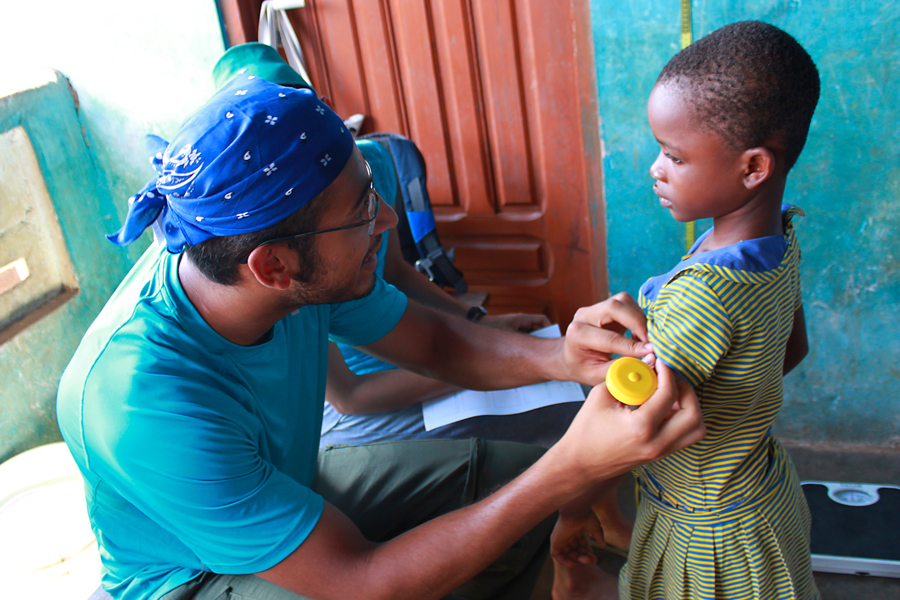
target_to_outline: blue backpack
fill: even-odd
[[[451,288],[458,294],[466,293],[468,287],[463,275],[453,264],[452,250],[448,253],[441,244],[436,227],[434,215],[426,187],[426,168],[424,158],[415,143],[400,135],[388,133],[374,133],[358,138],[377,143],[388,151],[393,159],[398,184],[396,198],[385,198],[394,208],[399,220],[397,228],[403,258],[439,286]]]

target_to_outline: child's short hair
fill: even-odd
[[[772,25],[756,21],[743,21],[724,26],[685,48],[670,60],[657,79],[657,84],[671,84],[688,98],[693,121],[703,129],[719,134],[728,142],[742,149],[774,144],[783,149],[787,170],[794,165],[804,146],[811,120],[818,101],[820,86],[818,71],[810,56],[792,36]]]

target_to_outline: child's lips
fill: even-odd
[[[666,208],[672,208],[672,202],[662,196],[658,187],[658,183],[653,185],[653,190],[654,192],[659,198],[660,205]]]

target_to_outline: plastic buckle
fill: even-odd
[[[427,276],[430,281],[434,281],[434,274],[430,268],[435,265],[430,258],[426,257],[427,258],[420,259],[415,262],[415,268],[420,272]]]

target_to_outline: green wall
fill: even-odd
[[[823,90],[805,149],[789,178],[785,201],[801,206],[808,214],[796,226],[803,253],[802,283],[811,352],[803,364],[786,379],[786,400],[775,430],[780,437],[798,442],[900,446],[900,282],[897,275],[900,264],[900,167],[900,84],[900,4],[892,2],[853,2],[849,0],[692,2],[694,40],[730,22],[753,19],[769,22],[791,33],[809,52],[819,67]],[[591,0],[598,79],[611,289],[636,293],[646,278],[669,270],[684,251],[684,228],[659,207],[648,171],[658,150],[646,121],[646,101],[661,67],[680,49],[680,1],[619,2]]]
[[[0,461],[36,445],[61,439],[56,425],[55,394],[60,375],[83,334],[122,277],[147,244],[150,236],[123,251],[102,237],[118,228],[126,211],[126,200],[152,176],[143,145],[144,134],[171,135],[183,119],[212,93],[211,68],[225,49],[215,3],[211,0],[104,0],[23,2],[19,0],[0,0],[0,89],[10,85],[9,67],[26,68],[29,63],[57,69],[61,74],[56,83],[0,100],[0,132],[22,123],[29,134],[60,221],[81,291],[73,300],[0,347]],[[78,97],[77,111],[66,76]]]

